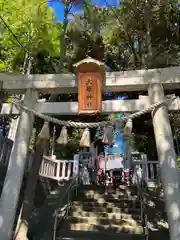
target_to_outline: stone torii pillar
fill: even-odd
[[[0,200],[0,239],[5,240],[11,240],[13,227],[15,218],[16,211],[18,203],[21,186],[26,165],[26,160],[28,152],[30,139],[31,137],[34,120],[34,115],[26,110],[21,110],[19,123],[17,129],[16,136],[10,157],[6,176]],[[24,101],[24,105],[30,108],[33,108],[37,100],[38,95],[35,90],[30,89],[26,91]]]
[[[156,109],[152,114],[152,117],[155,137],[158,155],[160,167],[161,178],[163,186],[167,214],[169,226],[170,238],[172,240],[180,240],[180,180],[180,176],[178,170],[177,171],[176,155],[174,147],[173,138],[170,124],[169,119],[167,106],[163,105]],[[151,103],[155,103],[164,100],[164,91],[162,85],[158,84],[153,84],[149,86],[148,91]]]

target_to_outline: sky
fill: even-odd
[[[56,2],[52,1],[54,2],[51,1],[47,3],[49,4],[48,5],[54,9],[56,15],[57,21],[62,21],[63,17],[63,4]],[[93,4],[95,4],[99,6],[105,6],[109,5],[114,6],[118,4],[119,2],[119,0],[92,0]],[[73,8],[72,11],[73,12],[79,11],[78,10],[77,8]]]

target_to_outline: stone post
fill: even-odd
[[[131,148],[130,137],[126,138],[124,138],[124,142],[125,156],[125,168],[127,169],[131,169],[132,165],[131,156]]]
[[[179,173],[177,168],[176,157],[174,146],[172,133],[168,113],[168,109],[166,105],[161,106],[152,113],[154,131],[157,149],[160,167],[161,178],[164,192],[166,206],[166,210],[168,219],[170,235],[170,240],[176,240],[180,239],[180,196]],[[164,99],[164,93],[162,85],[158,84],[151,84],[148,89],[150,100],[152,104],[160,101]]]
[[[12,232],[16,213],[19,197],[21,186],[26,165],[26,160],[28,152],[30,139],[31,137],[34,120],[34,115],[27,111],[21,110],[19,123],[17,129],[16,136],[10,157],[6,176],[1,196],[0,201],[0,239],[6,240],[10,240],[12,236]],[[33,108],[37,100],[38,95],[36,91],[29,89],[25,94],[24,105],[30,108]]]
[[[12,140],[14,143],[15,140],[16,132],[19,121],[19,117],[15,119],[12,119],[11,121],[9,130],[8,139]]]

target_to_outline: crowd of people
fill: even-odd
[[[133,167],[129,169],[125,168],[124,164],[120,163],[119,168],[112,168],[104,169],[106,168],[101,168],[99,162],[101,160],[89,158],[88,161],[85,161],[81,163],[81,177],[83,184],[87,185],[92,184],[103,185],[108,186],[117,187],[121,184],[128,184],[128,185],[134,182],[134,169]],[[139,174],[141,174],[140,171],[141,170],[139,167]]]
[[[117,187],[121,184],[125,183],[129,185],[131,181],[132,177],[132,171],[127,169],[120,168],[118,169],[113,169],[105,171],[104,169],[100,169],[99,171],[98,178],[98,184],[101,185],[103,184],[104,185],[108,186]]]

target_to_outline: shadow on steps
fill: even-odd
[[[166,240],[170,240],[169,233],[170,232],[166,229],[167,230],[160,229],[162,230],[153,231],[149,231],[149,238],[147,239],[152,240],[160,239],[159,240],[161,239]]]
[[[79,196],[75,197],[68,216],[61,225],[57,232],[57,236],[61,237],[63,235],[64,240],[69,238],[73,235],[77,235],[72,239],[80,240],[78,239],[86,240],[94,238],[102,239],[105,237],[107,240],[107,233],[109,237],[119,239],[126,236],[127,237],[122,239],[142,239],[143,234],[143,230],[140,221],[139,223],[140,215],[140,206],[139,202],[137,198],[137,191],[132,187],[122,185],[115,189],[108,189],[106,192],[103,186],[96,186],[81,186],[78,191],[78,195]]]
[[[70,212],[69,216],[61,226],[61,229],[59,229],[57,239],[65,240],[69,240],[73,239],[80,240],[101,239],[103,240],[111,238],[115,239],[136,240],[143,239],[146,237],[142,234],[134,233],[129,229],[114,229],[111,222],[115,221],[115,225],[117,225],[118,220],[122,220],[127,216],[127,219],[131,219],[133,226],[135,221],[138,223],[139,210],[139,206],[133,203],[133,210],[136,210],[138,212],[129,213],[129,203],[127,208],[128,212],[127,214],[125,206],[120,207],[120,203],[125,202],[127,203],[132,201],[136,202],[137,198],[137,190],[132,188],[121,189],[115,192],[109,192],[105,194],[104,188],[98,187],[87,186],[80,188],[78,196],[74,199],[74,203]],[[164,201],[160,197],[158,192],[155,193],[154,189],[150,189],[147,193],[147,198],[148,202],[151,201],[155,204],[153,206],[149,205],[147,208],[148,212],[148,217],[149,223],[153,224],[153,226],[157,228],[153,231],[149,229],[149,240],[160,239],[169,240],[169,234],[168,229],[158,226],[158,222],[161,220],[167,221],[164,212]],[[109,204],[114,205],[108,209],[107,205]],[[122,219],[120,218],[121,214],[123,214]],[[119,223],[121,226],[121,221]],[[91,223],[95,225],[89,224]]]
[[[68,234],[67,236],[67,232],[61,232],[61,236],[57,237],[56,240],[92,240],[107,240],[111,239],[116,240],[122,240],[120,239],[127,240],[144,240],[144,236],[142,235],[131,234],[121,233],[103,232],[84,231],[73,231],[73,230],[68,232]]]
[[[70,183],[69,182],[65,183],[61,186],[58,186],[56,190],[52,191],[50,195],[46,198],[43,205],[39,208],[32,214],[29,226],[29,230],[28,235],[29,239],[38,240],[42,239],[44,240],[48,240],[52,239],[53,234],[54,218],[54,213],[57,208],[58,207],[62,207],[67,203],[67,199],[65,198],[64,197],[62,201],[62,196],[64,196],[64,194]]]

